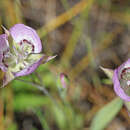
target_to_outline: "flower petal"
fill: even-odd
[[[9,45],[7,38],[7,35],[6,34],[2,34],[1,36],[0,34],[0,52],[2,53],[8,49]]]
[[[3,52],[7,51],[9,46],[8,40],[7,39],[7,35],[6,34],[2,34],[1,36],[0,34],[0,67],[4,72],[8,70],[7,69],[5,65],[4,65],[2,61],[3,59]]]
[[[130,96],[129,96],[126,94],[125,93],[123,89],[121,88],[120,83],[118,77],[118,70],[120,69],[115,69],[113,77],[114,89],[117,95],[121,98],[126,101],[130,101]]]
[[[40,53],[42,49],[42,45],[41,41],[39,37],[34,29],[23,24],[17,24],[15,25],[11,28],[10,28],[9,32],[10,30],[11,35],[16,43],[20,43],[21,41],[25,39],[26,40],[27,40],[33,44],[34,46],[34,53]]]

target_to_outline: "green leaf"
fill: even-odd
[[[107,78],[108,79],[105,78],[101,80],[103,84],[112,85],[112,80]]]
[[[124,101],[124,103],[127,109],[129,114],[130,114],[130,102]]]
[[[107,126],[114,118],[120,110],[122,108],[123,102],[120,98],[115,98],[114,100],[109,103],[99,110],[92,121],[91,125],[90,130],[103,130],[106,126],[107,128]]]
[[[53,108],[53,112],[55,119],[57,123],[60,128],[61,129],[65,129],[67,121],[66,123],[66,116],[64,112],[63,113],[63,109],[58,108],[60,107],[54,106]],[[70,115],[69,114],[69,116],[70,116]]]
[[[17,111],[23,111],[27,109],[32,109],[30,108],[38,107],[49,104],[50,103],[50,99],[47,97],[38,95],[26,94],[18,94],[20,95],[16,95],[14,99],[14,109]]]
[[[36,110],[35,112],[39,119],[43,128],[43,129],[48,130],[50,130],[47,120],[46,120],[44,115],[43,114],[40,110],[41,109]]]

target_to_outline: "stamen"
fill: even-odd
[[[11,72],[17,72],[22,70],[29,66],[31,63],[31,61],[27,62],[26,60],[31,53],[33,53],[34,49],[34,45],[29,41],[25,39],[23,39],[19,44],[17,43],[13,43],[13,42],[12,40],[12,45],[10,49],[11,50],[5,50],[7,51],[3,52],[3,57],[2,61],[5,67],[11,67],[9,68],[13,71]]]
[[[130,79],[130,67],[126,68],[124,68],[121,73],[121,79],[128,80]]]
[[[22,53],[23,51],[25,56],[26,56],[31,53],[33,53],[34,49],[34,45],[29,41],[25,39],[23,39],[20,43],[22,51]]]
[[[120,80],[121,86],[126,94],[129,95],[130,95],[130,67],[126,67],[128,68],[125,68],[122,70],[120,78],[122,78]]]

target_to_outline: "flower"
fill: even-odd
[[[130,59],[128,59],[128,60],[116,69],[114,71],[113,78],[114,90],[119,97],[126,101],[130,102]]]
[[[34,29],[23,24],[17,24],[12,27],[11,27],[9,31],[3,27],[5,31],[5,34],[0,35],[0,66],[1,70],[5,72],[5,75],[2,83],[2,87],[6,86],[5,85],[16,77],[27,75],[32,73],[41,63],[45,63],[54,58],[56,56],[46,56],[46,55],[41,53],[42,49],[42,45],[41,41],[39,37]]]
[[[67,77],[66,74],[62,73],[60,75],[60,80],[63,88],[67,88],[67,80],[66,82]]]

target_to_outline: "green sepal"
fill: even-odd
[[[105,68],[100,66],[100,69],[104,71],[104,72],[108,77],[108,78],[112,79],[114,72],[112,69]]]
[[[32,64],[36,63],[37,61],[41,59],[44,55],[45,54],[29,54],[29,55],[26,60],[27,63]]]
[[[4,73],[3,81],[0,82],[0,87],[4,87],[15,78],[13,74],[9,69],[8,71]]]

